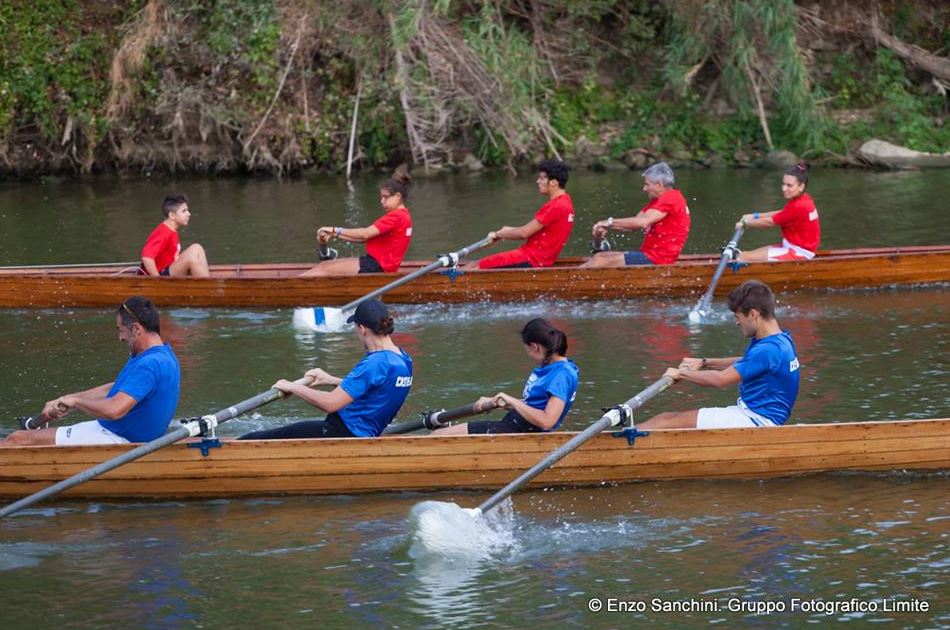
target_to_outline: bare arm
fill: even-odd
[[[67,397],[104,398],[108,393],[114,383],[110,382],[86,390],[64,395],[45,403],[43,413],[46,418],[51,421],[57,420],[68,414],[73,409],[62,400]]]
[[[494,232],[496,239],[513,240],[526,240],[542,229],[545,226],[536,219],[532,220],[520,227],[515,227],[505,226]]]
[[[282,379],[273,386],[284,392],[295,395],[312,405],[328,413],[333,413],[353,402],[353,398],[338,385],[334,390],[327,392],[312,389],[308,386]]]
[[[565,401],[550,395],[544,410],[534,408],[524,403],[521,399],[515,398],[505,393],[500,393],[495,396],[496,402],[502,403],[504,407],[515,411],[530,423],[544,430],[549,430],[556,425],[565,407]]]
[[[640,212],[633,217],[614,219],[611,226],[608,220],[599,221],[594,224],[592,232],[595,237],[603,238],[608,230],[613,230],[623,232],[630,232],[645,228],[665,218],[668,214],[655,209],[648,209],[650,210]]]
[[[143,257],[141,259],[143,269],[144,269],[147,275],[154,276],[159,276],[160,274],[154,259],[155,258]]]
[[[680,368],[668,368],[664,375],[677,380],[684,380],[702,386],[708,387],[723,388],[735,385],[741,383],[741,377],[736,369],[731,366],[721,369],[694,370],[686,367]]]
[[[754,213],[744,214],[736,225],[736,228],[743,224],[745,227],[760,228],[766,228],[773,227],[777,225],[772,218],[780,212],[780,210],[770,212],[762,213],[758,213],[758,218],[755,218]]]
[[[318,239],[320,239],[322,234],[326,234],[330,238],[335,237],[347,242],[364,242],[376,237],[380,234],[380,230],[372,224],[371,226],[360,228],[320,227],[318,231]]]
[[[88,414],[107,420],[120,420],[132,409],[137,402],[134,398],[121,391],[110,397],[83,394],[62,396],[60,400],[68,409],[78,409]]]

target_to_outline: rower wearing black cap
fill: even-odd
[[[331,375],[319,368],[310,369],[305,375],[314,380],[309,386],[281,379],[273,387],[297,396],[328,414],[324,420],[303,421],[270,430],[257,431],[241,436],[241,440],[358,437],[377,437],[398,413],[410,390],[413,378],[412,358],[393,343],[391,336],[394,329],[393,320],[386,306],[377,299],[369,299],[360,303],[353,315],[346,322],[355,324],[355,331],[367,353],[344,379]],[[320,385],[331,385],[336,387],[329,392],[310,389]]]

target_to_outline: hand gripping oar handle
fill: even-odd
[[[360,303],[368,299],[377,297],[393,289],[441,267],[453,267],[457,265],[459,260],[476,251],[493,243],[493,239],[487,237],[454,252],[440,255],[435,261],[384,286],[377,289],[341,307],[341,311],[345,312],[354,310]]]
[[[618,425],[623,421],[624,415],[628,416],[646,402],[673,385],[673,380],[665,375],[619,407],[610,409],[597,421],[563,445],[554,451],[484,502],[474,510],[478,513],[484,513],[495,507],[534,478],[574,451],[607,428]]]
[[[398,435],[412,432],[423,429],[433,430],[444,427],[452,421],[485,413],[497,407],[493,406],[479,407],[476,402],[450,409],[443,409],[423,412],[418,420],[391,425],[383,431],[383,435]]]
[[[736,249],[739,241],[744,231],[744,227],[740,225],[736,230],[731,239],[723,249],[720,260],[711,281],[710,286],[694,307],[693,312],[705,313],[711,303],[716,286],[724,271],[726,265],[732,257],[733,253]]]
[[[211,430],[219,424],[259,407],[284,397],[284,393],[274,387],[264,392],[214,413],[195,419],[185,421],[177,428],[154,440],[72,476],[0,509],[0,518],[8,516],[22,509],[96,477],[187,437],[194,437]],[[294,381],[299,384],[309,384],[312,380],[308,376]]]

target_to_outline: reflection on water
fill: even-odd
[[[476,506],[487,493],[405,493],[385,495],[150,503],[101,503],[91,510],[70,503],[54,511],[35,512],[0,522],[0,590],[6,593],[27,589],[31,598],[7,598],[0,612],[5,629],[36,627],[51,609],[63,625],[173,626],[231,626],[252,620],[261,624],[375,625],[410,627],[489,624],[510,627],[529,617],[534,627],[621,627],[643,620],[666,627],[712,622],[798,625],[828,619],[894,620],[902,627],[939,627],[950,622],[948,602],[950,503],[946,475],[848,474],[746,482],[673,482],[518,493],[502,529],[506,543],[478,556],[411,552],[418,533],[409,514],[423,500]],[[798,612],[769,616],[726,610],[728,600],[788,602],[793,597],[825,600],[917,598],[930,602],[930,611],[913,613],[867,613],[857,617]],[[590,598],[636,601],[700,599],[719,602],[720,612],[596,614],[587,610]],[[69,592],[71,605],[61,606],[63,592]]]

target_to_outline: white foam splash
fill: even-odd
[[[515,539],[513,512],[510,500],[484,515],[476,510],[467,510],[454,503],[435,501],[425,501],[414,506],[410,514],[411,545],[409,550],[410,556],[416,559],[451,557],[474,560],[486,559],[502,552],[510,551],[514,545]]]

